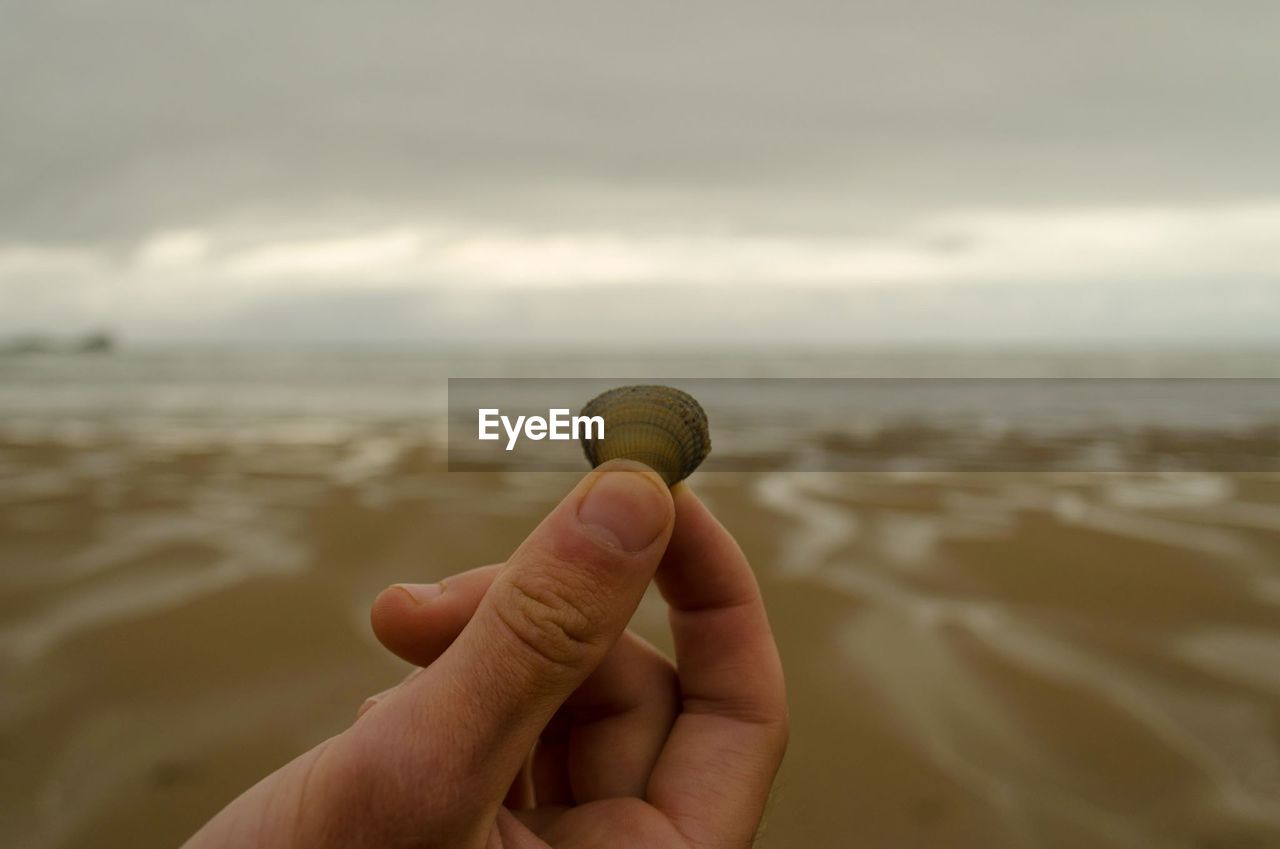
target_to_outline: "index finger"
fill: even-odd
[[[757,583],[744,554],[730,535],[686,485],[675,490],[676,525],[655,579],[668,604],[683,702],[680,713],[648,786],[648,800],[664,813],[693,846],[748,845],[754,836],[787,742],[788,723],[782,667]]]

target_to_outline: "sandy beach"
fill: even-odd
[[[788,675],[795,732],[760,844],[765,847],[1170,847],[1240,849],[1280,845],[1280,478],[1274,475],[868,474],[762,472],[698,474],[691,483],[740,539],[763,586]],[[572,483],[573,473],[445,473],[437,447],[372,429],[358,437],[220,442],[8,437],[0,444],[0,799],[0,844],[27,849],[172,847],[254,780],[348,723],[364,697],[397,681],[405,669],[376,645],[366,621],[369,602],[388,582],[429,580],[504,557]],[[663,606],[648,597],[632,627],[666,647]]]

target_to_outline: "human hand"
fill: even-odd
[[[401,684],[364,702],[353,726],[280,769],[234,801],[188,842],[187,849],[214,847],[462,847],[516,849],[535,847],[743,847],[753,840],[788,734],[781,666],[754,578],[736,543],[685,485],[670,493],[656,474],[639,464],[616,460],[588,475],[529,536],[506,563],[465,572],[436,585],[397,585],[380,594],[371,613],[375,632],[387,648],[420,667]],[[676,652],[675,666],[625,628],[654,573],[668,605]]]

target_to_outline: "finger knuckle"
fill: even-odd
[[[501,618],[518,642],[524,646],[533,660],[543,666],[577,668],[599,651],[601,640],[597,605],[591,600],[590,595],[562,582],[542,577],[514,576],[503,587],[504,597],[500,599],[497,608]]]
[[[791,727],[789,715],[784,714],[772,727],[772,741],[776,752],[780,756],[786,751],[790,741],[791,733]]]
[[[766,702],[756,706],[747,713],[748,720],[762,729],[771,748],[779,752],[785,751],[790,738],[790,721],[789,712],[785,701],[780,700],[775,703]]]

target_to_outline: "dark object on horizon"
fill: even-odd
[[[690,395],[680,390],[660,385],[636,385],[616,388],[594,398],[582,408],[581,415],[602,417],[604,423],[603,438],[595,440],[589,427],[581,440],[586,457],[594,467],[612,459],[625,458],[644,463],[659,473],[670,487],[690,475],[709,453],[711,447],[707,416],[700,404]]]
[[[86,334],[74,343],[74,351],[80,353],[108,353],[115,349],[115,341],[112,335],[104,331],[95,331]]]
[[[105,331],[92,331],[68,340],[60,340],[54,337],[41,335],[31,335],[19,336],[0,342],[0,355],[63,354],[103,354],[112,352],[117,345],[113,335]]]

